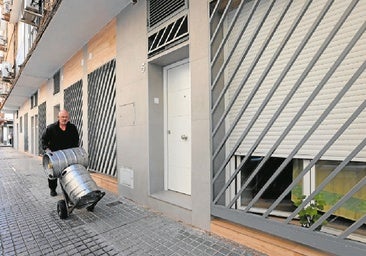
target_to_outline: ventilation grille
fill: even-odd
[[[179,43],[188,39],[188,16],[186,15],[179,18],[175,21],[169,24],[155,33],[148,37],[148,58],[167,49]]]
[[[170,1],[162,0],[149,0],[151,1],[147,1],[148,7],[148,27],[149,29],[154,27],[161,22],[181,10],[187,8],[187,5],[186,0],[168,0]]]

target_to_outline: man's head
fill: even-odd
[[[58,120],[60,124],[61,125],[66,125],[69,121],[69,113],[65,110],[61,110],[58,115]]]

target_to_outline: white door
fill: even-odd
[[[182,61],[166,67],[164,68],[165,85],[165,98],[166,142],[165,149],[166,161],[165,165],[166,183],[166,189],[190,195],[191,193],[191,90],[189,65],[188,61]]]

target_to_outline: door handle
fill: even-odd
[[[181,139],[183,140],[187,140],[188,138],[189,137],[185,135],[181,135]]]

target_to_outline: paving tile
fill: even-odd
[[[23,255],[70,255],[75,256],[88,255],[119,255],[160,255],[192,255],[196,256],[225,255],[245,255],[262,256],[263,254],[238,244],[190,227],[165,217],[161,214],[150,211],[126,199],[107,192],[105,196],[96,206],[93,212],[89,212],[85,209],[75,209],[66,220],[61,220],[57,214],[57,201],[64,199],[58,186],[58,196],[50,198],[45,174],[39,157],[34,157],[18,152],[11,148],[5,147],[0,147],[0,256]]]

